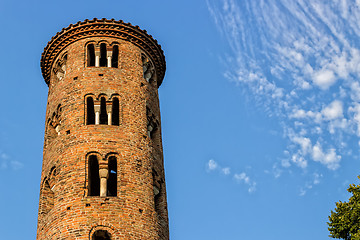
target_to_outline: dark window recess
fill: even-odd
[[[95,117],[94,102],[92,97],[88,97],[86,101],[87,109],[86,123],[87,125],[91,125],[95,124]]]
[[[100,107],[100,124],[108,124],[108,118],[106,108],[106,101],[104,97],[101,98]]]
[[[53,207],[54,205],[54,193],[51,189],[48,180],[45,180],[43,188],[41,194],[41,213],[44,214],[48,213]]]
[[[87,64],[88,68],[90,66],[95,66],[95,51],[94,44],[89,44],[87,47]]]
[[[106,45],[107,44],[104,43],[100,44],[100,67],[106,67],[107,65],[107,60]]]
[[[100,185],[99,170],[99,166],[98,161],[96,156],[93,155],[89,157],[89,162],[88,166],[89,170],[88,169],[89,177],[88,185],[89,187],[89,191],[88,195],[91,196],[99,196],[100,194]]]
[[[116,125],[119,126],[120,117],[119,110],[119,100],[118,98],[114,98],[112,102],[112,125]]]
[[[109,175],[107,183],[107,192],[108,190],[107,196],[117,196],[117,161],[115,157],[110,157],[109,160],[108,165],[108,169]]]
[[[99,230],[95,231],[95,232],[92,237],[91,240],[111,240],[110,235],[106,230]]]
[[[118,68],[118,61],[119,49],[117,45],[116,44],[113,48],[112,62],[112,66],[110,67]]]

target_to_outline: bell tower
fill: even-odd
[[[41,68],[43,76],[49,88],[47,105],[37,233],[37,240],[59,239],[106,240],[141,239],[169,240],[168,219],[162,143],[158,89],[164,77],[166,65],[162,49],[155,39],[144,30],[123,21],[93,19],[80,22],[63,29],[52,38],[45,48],[41,60]]]

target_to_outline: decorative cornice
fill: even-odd
[[[166,67],[165,57],[163,51],[157,41],[144,30],[140,30],[139,26],[134,26],[129,23],[125,23],[121,20],[116,22],[114,19],[108,20],[104,18],[100,20],[95,18],[92,21],[87,19],[81,23],[80,21],[75,24],[71,24],[66,28],[64,28],[59,32],[49,41],[42,54],[41,61],[41,70],[46,83],[49,84],[50,80],[51,68],[54,62],[54,61],[62,50],[72,43],[84,38],[93,37],[115,37],[132,43],[142,49],[152,60],[155,66],[157,74],[157,85],[160,86],[164,78]]]

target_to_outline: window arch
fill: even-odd
[[[107,47],[105,43],[101,43],[100,46],[100,67],[106,67],[107,65]]]
[[[99,196],[100,194],[100,186],[99,167],[99,163],[96,155],[90,155],[88,161],[88,195],[91,196]]]
[[[116,125],[119,126],[120,119],[119,106],[119,99],[116,97],[114,97],[112,101],[112,125]]]
[[[111,67],[118,68],[118,63],[119,47],[116,45],[114,45],[113,48],[112,59],[111,63]]]
[[[143,69],[143,75],[144,79],[150,83],[152,83],[154,79],[155,73],[155,69],[150,59],[144,54],[142,54],[141,57]]]
[[[88,44],[87,47],[87,66],[89,67],[91,66],[95,66],[95,49],[94,44]]]
[[[100,100],[100,124],[108,124],[108,117],[106,105],[106,101],[105,97],[101,97]]]
[[[54,72],[56,77],[60,80],[62,80],[65,76],[67,64],[67,53],[64,54],[64,55],[57,60],[54,66],[53,71]]]
[[[53,208],[54,204],[54,193],[51,188],[49,182],[49,181],[46,177],[45,179],[42,187],[40,201],[41,201],[40,206],[40,213],[42,214],[46,214]]]
[[[109,175],[107,183],[107,196],[117,196],[117,160],[115,156],[110,156],[108,162],[108,171]]]
[[[146,107],[147,117],[147,133],[149,138],[153,140],[156,140],[157,132],[159,123],[155,116],[152,112],[149,106]]]
[[[86,124],[89,125],[94,125],[95,123],[95,114],[94,105],[94,101],[92,97],[87,97],[86,100]]]
[[[109,232],[105,230],[96,230],[93,235],[92,234],[91,240],[111,240],[111,236]]]

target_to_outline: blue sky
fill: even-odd
[[[167,64],[165,79],[159,90],[160,96],[171,240],[179,240],[296,239],[329,239],[326,221],[336,201],[349,199],[346,189],[350,183],[356,183],[359,174],[360,96],[360,1],[333,0],[291,1],[230,0],[136,1],[8,1],[0,0],[1,53],[0,110],[0,230],[4,239],[20,240],[35,239],[40,181],[47,87],[40,73],[40,56],[47,43],[58,31],[72,23],[95,17],[121,19],[145,29],[159,41],[165,53]]]

